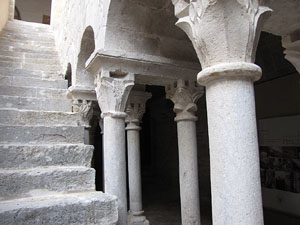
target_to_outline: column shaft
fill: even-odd
[[[127,197],[126,174],[126,162],[125,139],[125,122],[123,118],[104,117],[104,147],[103,151],[104,165],[104,178],[105,182],[104,184],[105,192],[114,195],[118,197],[118,202],[119,210],[118,208],[119,218],[118,225],[127,225]]]
[[[128,150],[128,165],[129,181],[130,203],[130,208],[131,212],[141,212],[142,210],[142,195],[141,178],[140,145],[140,139],[139,130],[128,130],[127,132]]]
[[[177,122],[178,139],[179,157],[180,188],[181,209],[182,225],[201,225],[200,218],[199,190],[198,183],[198,164],[197,151],[196,128],[195,121],[187,121],[183,120]]]
[[[263,218],[261,192],[260,173],[257,133],[253,80],[238,79],[222,79],[214,80],[208,83],[206,91],[208,120],[210,155],[212,199],[213,221],[213,225],[263,225]]]

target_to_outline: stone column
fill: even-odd
[[[282,37],[282,43],[283,47],[287,50],[284,51],[285,55],[285,58],[291,62],[294,66],[300,75],[300,29]]]
[[[253,83],[261,77],[261,69],[253,63],[262,23],[271,10],[269,8],[260,6],[260,1],[256,0],[208,0],[193,0],[188,3],[184,0],[173,0],[176,16],[180,19],[176,24],[187,33],[193,44],[201,63],[203,69],[198,76],[198,82],[206,87],[206,93],[209,137],[211,176],[213,225],[263,225],[263,220],[258,146]]]
[[[198,172],[197,142],[196,133],[196,124],[197,118],[195,115],[197,108],[196,102],[203,94],[203,88],[196,85],[194,81],[186,81],[180,80],[166,87],[166,97],[173,101],[174,105],[174,111],[176,114],[175,120],[177,123],[178,143],[179,157],[179,166],[180,188],[181,210],[182,225],[201,225],[200,216],[200,200],[199,195]]]
[[[127,225],[127,203],[126,166],[125,130],[125,116],[126,118],[125,108],[128,96],[133,85],[133,78],[128,75],[121,79],[109,77],[109,73],[105,73],[98,76],[96,80],[97,87],[96,88],[97,99],[102,112],[101,116],[104,120],[103,150],[104,172],[104,187],[105,193],[113,194],[118,197],[118,214],[119,216],[118,225]]]
[[[142,199],[142,193],[141,172],[140,149],[140,136],[139,132],[141,129],[140,122],[145,111],[145,104],[147,100],[151,97],[150,93],[139,91],[132,91],[129,98],[126,111],[127,115],[126,121],[127,125],[126,127],[127,133],[128,168],[129,184],[129,195],[130,199],[129,203],[130,207],[129,216],[129,225],[149,225],[149,223],[145,216],[143,216]]]

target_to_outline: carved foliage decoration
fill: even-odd
[[[186,32],[193,44],[203,68],[215,65],[220,63],[235,62],[254,62],[255,53],[263,21],[271,10],[268,7],[260,6],[260,0],[176,0],[172,0],[175,7],[175,15],[179,19],[176,25]]]
[[[194,81],[188,81],[180,80],[166,87],[166,98],[170,99],[174,104],[174,111],[176,114],[176,119],[174,120],[196,120],[195,113],[197,110],[197,105],[195,104],[198,100],[203,94],[204,92],[204,88],[197,85],[198,84]]]
[[[126,104],[130,91],[134,84],[135,83],[131,80],[127,79],[120,79],[98,75],[95,81],[96,83],[96,93],[98,102],[102,112],[104,113],[111,112],[124,112]]]

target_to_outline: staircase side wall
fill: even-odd
[[[76,71],[78,60],[78,56],[80,52],[81,43],[83,35],[87,27],[92,27],[95,35],[95,49],[102,49],[104,44],[106,16],[105,15],[108,10],[109,2],[108,0],[95,0],[91,1],[85,0],[52,0],[51,17],[51,26],[55,35],[56,46],[59,53],[61,62],[65,71],[67,70],[68,63],[70,63],[72,68],[72,76],[76,76]],[[76,77],[71,79],[76,82]],[[79,83],[74,85],[80,85]]]

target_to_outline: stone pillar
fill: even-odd
[[[129,184],[129,195],[130,199],[129,203],[130,207],[129,216],[129,225],[149,225],[149,223],[145,216],[143,216],[142,199],[142,193],[141,172],[140,149],[140,136],[139,132],[141,129],[140,122],[145,111],[145,104],[147,100],[151,97],[150,93],[139,91],[132,91],[129,98],[126,111],[127,115],[126,121],[127,125],[126,127],[127,133],[128,168]]]
[[[125,107],[129,93],[134,84],[133,79],[130,74],[121,79],[109,77],[109,73],[103,73],[97,77],[96,82],[97,86],[96,91],[98,102],[102,113],[101,115],[104,121],[103,150],[104,172],[104,187],[105,192],[114,195],[118,197],[118,214],[119,216],[118,225],[127,225],[127,203],[126,166],[125,130],[125,116],[126,118]]]
[[[202,96],[204,91],[202,87],[197,86],[195,81],[186,81],[180,80],[166,87],[166,97],[173,101],[174,105],[174,111],[176,114],[175,120],[177,123],[178,143],[179,157],[179,166],[180,188],[181,210],[182,225],[201,225],[200,216],[200,200],[199,195],[198,172],[197,140],[196,135],[196,124],[197,118],[195,115],[197,108],[196,101]]]
[[[9,20],[14,20],[15,10],[15,0],[10,0],[9,5]]]
[[[300,29],[282,37],[282,43],[283,47],[287,50],[284,51],[285,55],[285,58],[292,63],[300,75]]]
[[[213,225],[263,225],[263,219],[258,146],[253,82],[259,79],[261,75],[261,69],[253,64],[257,45],[261,29],[262,23],[271,10],[269,8],[260,6],[260,0],[225,0],[204,0],[193,0],[188,3],[184,0],[173,0],[176,16],[180,19],[176,24],[187,33],[193,44],[201,63],[203,69],[198,76],[198,82],[206,87],[206,93],[209,137],[211,176]]]

